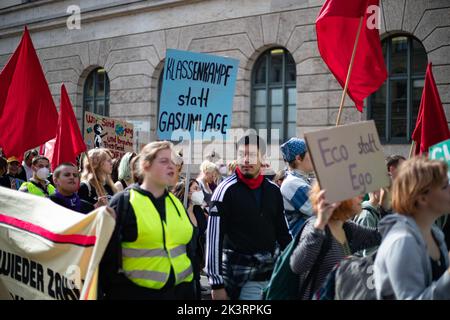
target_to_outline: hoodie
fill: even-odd
[[[423,300],[437,300],[450,299],[450,274],[448,270],[436,281],[432,282],[432,273],[431,264],[425,241],[416,223],[413,218],[397,214],[392,214],[382,219],[379,224],[379,230],[383,239],[376,256],[374,267],[374,278],[376,293],[378,299]],[[433,224],[432,231],[434,236],[437,241],[442,256],[444,256],[446,268],[448,268],[449,264],[448,252],[442,231]]]

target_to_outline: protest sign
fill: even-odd
[[[110,149],[115,159],[122,156],[127,152],[133,152],[134,150],[133,140],[134,134],[132,124],[125,121],[97,115],[89,112],[85,112],[84,121],[84,140],[88,149],[99,148],[105,148]]]
[[[445,162],[446,162],[450,169],[450,139],[444,141],[434,145],[429,148],[429,158],[432,159],[441,160]],[[449,170],[447,174],[449,178],[450,180],[450,172]]]
[[[104,206],[99,208],[86,215],[67,209],[54,203],[49,199],[0,187],[0,299],[48,299],[61,300],[96,299],[97,289],[98,266],[114,229],[115,221]]]
[[[340,201],[352,198],[358,195],[363,195],[367,193],[389,185],[390,182],[385,163],[383,151],[374,122],[373,120],[306,133],[305,136],[320,187],[327,190],[326,199],[332,202]]]
[[[157,132],[160,139],[172,140],[172,133],[177,130],[187,130],[193,138],[194,131],[203,132],[215,132],[225,136],[227,129],[231,128],[231,120],[232,106],[239,61],[234,59],[205,54],[169,49],[165,61]]]

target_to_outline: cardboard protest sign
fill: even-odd
[[[101,207],[86,215],[67,209],[54,203],[49,199],[0,187],[0,299],[48,299],[61,300],[96,299],[97,289],[98,266],[115,226],[115,220],[108,212],[106,207]]]
[[[450,139],[444,141],[434,145],[429,148],[429,154],[428,154],[430,159],[442,160],[442,161],[446,162],[449,167],[448,176],[450,180]]]
[[[160,139],[172,140],[172,133],[176,130],[185,130],[193,136],[195,131],[202,132],[213,131],[225,136],[227,129],[231,128],[231,122],[232,104],[239,62],[238,60],[217,56],[192,52],[168,49],[165,61],[157,132]]]
[[[383,149],[380,143],[377,131],[373,120],[348,125],[335,127],[313,132],[305,133],[305,137],[307,144],[314,166],[318,182],[321,188],[327,190],[326,197],[330,202],[340,201],[352,198],[358,195],[362,195],[367,193],[389,185],[390,181],[385,164]]]
[[[84,140],[88,149],[99,148],[107,148],[111,150],[115,158],[122,156],[127,152],[134,152],[133,140],[134,134],[132,124],[125,121],[97,115],[89,112],[85,112],[84,121]]]

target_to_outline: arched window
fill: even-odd
[[[427,64],[427,55],[425,50],[421,43],[413,37],[401,35],[397,35],[388,38],[383,41],[383,52],[388,72],[388,77],[385,83],[368,100],[368,116],[375,121],[381,141],[385,143],[409,143],[414,129],[418,114]]]
[[[278,129],[280,140],[284,141],[291,137],[296,136],[296,65],[290,53],[282,47],[268,50],[261,55],[256,62],[252,74],[251,122],[251,127],[257,130],[268,128],[268,140],[271,141],[271,129]]]
[[[106,72],[104,68],[97,68],[90,73],[87,78],[84,85],[84,111],[93,112],[93,113],[105,116],[109,116],[109,79]]]

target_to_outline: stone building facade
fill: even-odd
[[[0,67],[4,65],[18,44],[24,25],[28,27],[56,104],[59,105],[60,84],[65,82],[78,119],[82,120],[85,83],[91,71],[99,67],[107,73],[109,80],[109,116],[135,121],[143,126],[143,135],[147,141],[156,139],[159,81],[167,48],[173,48],[222,55],[238,59],[240,63],[234,100],[232,128],[248,128],[252,126],[253,90],[253,72],[259,57],[269,49],[282,48],[290,54],[295,64],[295,112],[288,115],[295,117],[295,132],[300,137],[307,131],[334,125],[337,115],[342,89],[322,61],[317,48],[315,20],[324,0],[117,0],[42,0],[34,1],[4,0],[0,6]],[[450,0],[381,0],[381,38],[386,39],[394,35],[413,37],[423,46],[427,60],[433,62],[435,77],[448,120],[450,117]],[[358,113],[347,97],[342,119],[343,124],[372,118],[370,112]],[[407,137],[401,144],[385,142],[385,153],[400,153],[407,155],[409,147]],[[67,21],[74,11],[67,12],[72,4],[80,9],[80,29],[68,29]]]

